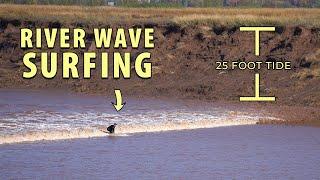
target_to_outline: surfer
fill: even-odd
[[[107,129],[107,130],[110,134],[114,133],[116,125],[117,125],[115,122],[114,124],[109,126]]]

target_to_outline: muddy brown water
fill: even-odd
[[[113,123],[118,123],[116,130],[117,135],[124,135],[143,132],[153,132],[188,129],[218,127],[223,126],[255,124],[260,118],[264,118],[277,119],[259,110],[235,107],[224,105],[212,104],[208,105],[169,100],[125,98],[126,105],[121,112],[116,112],[111,103],[115,99],[101,96],[95,96],[75,95],[64,91],[22,90],[5,89],[0,91],[0,126],[0,144],[43,140],[52,140],[106,136],[107,134],[101,131]]]
[[[318,128],[304,127],[260,126],[232,126],[219,128],[164,132],[160,133],[142,133],[124,137],[105,137],[84,139],[4,145],[0,145],[0,155],[1,179],[77,179],[209,179],[320,179],[320,160],[319,156],[320,148],[320,132]]]
[[[306,127],[271,126],[253,125],[260,117],[265,118],[269,115],[259,110],[224,105],[198,106],[179,101],[161,100],[152,99],[146,100],[128,98],[126,108],[120,113],[116,113],[109,102],[113,99],[99,96],[80,96],[63,92],[2,89],[0,93],[0,122],[1,126],[0,133],[1,140],[0,149],[0,179],[139,179],[210,179],[215,178],[222,179],[316,179],[320,177],[320,160],[319,156],[320,148],[320,132],[318,128]],[[116,121],[119,125],[115,135],[109,136],[98,129]]]

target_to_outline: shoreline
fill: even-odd
[[[286,120],[282,121],[272,120],[259,120],[257,123],[257,125],[279,125],[290,126],[313,127],[320,128],[320,120],[300,120],[302,121],[296,120]]]

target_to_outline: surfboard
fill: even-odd
[[[106,133],[107,134],[111,134],[107,131],[99,129],[101,130],[99,131]]]

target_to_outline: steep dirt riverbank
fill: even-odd
[[[65,24],[58,22],[45,22],[10,20],[1,18],[0,23],[0,88],[52,88],[67,89],[77,92],[93,94],[102,94],[113,95],[114,88],[120,88],[125,96],[164,97],[169,97],[204,100],[213,102],[220,101],[238,102],[240,96],[251,96],[254,92],[253,82],[255,73],[259,71],[261,79],[260,94],[264,96],[277,96],[277,101],[271,105],[276,107],[285,106],[292,106],[316,108],[320,108],[320,28],[315,28],[298,26],[276,27],[276,32],[265,32],[261,34],[261,48],[259,57],[254,56],[254,34],[247,32],[240,32],[239,27],[195,25],[183,26],[170,23],[148,24],[138,24],[112,25],[113,28],[122,27],[153,27],[155,31],[155,48],[151,50],[152,78],[145,80],[140,79],[134,74],[131,79],[101,79],[99,70],[102,63],[97,62],[97,69],[91,79],[73,79],[67,80],[61,78],[61,68],[58,69],[58,76],[50,80],[43,78],[40,73],[34,79],[22,79],[22,72],[26,70],[21,59],[26,51],[20,48],[20,28],[25,27],[33,28],[38,27],[66,27],[70,28],[83,27],[88,32],[92,32],[93,26],[86,24]],[[264,68],[258,71],[254,70],[234,70],[218,71],[216,61],[249,61],[257,60],[265,62],[290,61],[292,70],[268,70]],[[107,52],[114,52],[114,49],[97,50],[93,43],[93,34],[87,34],[87,49],[72,51],[79,53],[86,51]],[[131,52],[134,56],[145,49],[120,49],[121,52]],[[56,47],[53,51],[60,52],[66,51]],[[41,50],[34,49],[38,52],[45,52],[49,50],[45,48]],[[82,69],[83,62],[79,61],[78,69]],[[102,24],[98,27],[108,27],[108,24]],[[320,120],[319,115],[314,114],[314,118]],[[40,57],[36,65],[40,66]]]

